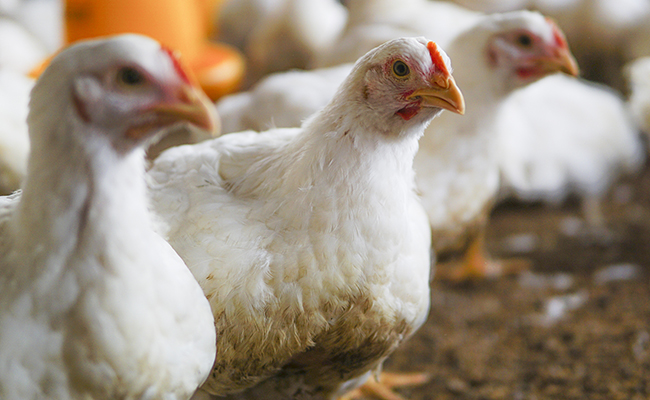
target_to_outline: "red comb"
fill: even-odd
[[[185,83],[190,84],[191,82],[189,77],[185,69],[182,65],[178,56],[177,57],[177,53],[168,47],[162,46],[163,51],[167,53],[172,61],[174,68],[181,78]]]
[[[437,69],[446,74],[450,74],[439,51],[436,43],[432,41],[427,43],[427,49],[429,50],[432,62],[436,67]]]
[[[566,48],[569,46],[568,45],[564,36],[562,32],[556,23],[551,18],[547,17],[546,18],[547,22],[551,25],[553,32],[554,40],[556,45],[561,48]]]

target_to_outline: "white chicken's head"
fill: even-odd
[[[512,20],[505,17],[502,22],[504,29],[492,36],[487,48],[489,64],[495,68],[506,68],[518,84],[525,84],[539,79],[549,74],[557,72],[563,72],[574,76],[578,74],[578,68],[577,63],[570,51],[563,33],[553,21],[536,13],[522,13],[518,17],[515,13]]]
[[[468,57],[464,62],[475,62],[476,71],[486,70],[492,83],[500,92],[505,93],[553,73],[560,72],[575,76],[579,73],[576,61],[570,51],[563,33],[553,21],[536,12],[524,11],[517,11],[500,14],[493,14],[486,16],[473,27],[458,36],[450,47],[454,49],[452,55],[456,58],[457,53],[474,53],[481,59],[470,61]]]
[[[110,38],[85,41],[70,46],[55,57],[36,83],[31,96],[29,121],[31,126],[48,123],[54,126],[57,118],[68,118],[86,135],[98,133],[107,137],[116,149],[125,151],[141,145],[163,129],[179,123],[189,123],[210,131],[214,129],[216,121],[216,111],[206,95],[193,84],[176,56],[169,50],[150,38],[129,34]]]
[[[464,99],[451,74],[450,58],[435,43],[421,38],[401,38],[389,41],[369,52],[357,61],[352,72],[341,88],[355,104],[357,121],[364,121],[371,129],[399,135],[427,123],[444,109],[460,114],[464,113]]]

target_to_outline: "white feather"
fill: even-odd
[[[631,173],[639,169],[644,159],[645,152],[643,143],[625,108],[623,101],[612,89],[558,74],[543,79],[524,90],[516,92],[507,99],[499,115],[496,129],[500,144],[500,167],[502,175],[502,191],[524,200],[544,200],[554,202],[562,201],[570,192],[582,197],[601,198],[621,173]]]

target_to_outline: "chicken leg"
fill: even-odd
[[[375,379],[375,375],[371,375],[370,377],[363,385],[338,399],[341,400],[355,400],[365,398],[372,398],[384,400],[405,400],[403,397],[393,391],[393,388],[405,386],[409,386],[420,385],[426,382],[431,378],[427,373],[394,373],[382,372],[379,377],[379,380]]]
[[[530,268],[531,261],[523,258],[497,259],[491,258],[487,253],[485,245],[485,230],[483,227],[478,234],[471,241],[461,259],[438,264],[435,276],[439,278],[454,282],[460,282],[475,279],[495,278],[507,275],[516,274],[522,271]]]

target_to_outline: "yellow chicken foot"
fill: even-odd
[[[427,382],[431,377],[425,373],[395,373],[381,372],[378,383],[373,374],[363,385],[338,399],[341,400],[355,400],[365,398],[372,398],[384,400],[405,400],[404,398],[393,391],[393,388],[405,386],[409,386],[420,385]]]
[[[485,247],[485,233],[481,232],[476,238],[472,240],[465,253],[460,261],[453,261],[438,265],[436,269],[435,277],[454,282],[460,282],[477,279],[495,278],[503,276],[517,274],[530,268],[531,264],[530,260],[523,258],[500,259],[498,260],[490,258]]]

